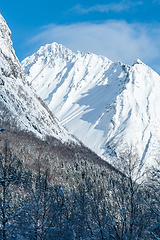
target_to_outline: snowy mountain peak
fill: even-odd
[[[154,70],[153,70],[143,62],[139,59],[137,59],[132,66],[132,67],[137,66],[135,67],[140,67],[140,69],[142,64],[147,70],[148,67],[149,71],[153,71],[154,73]]]
[[[105,57],[96,55],[91,53],[83,54],[79,52],[75,54],[61,45],[55,44],[43,46],[38,52],[45,48],[45,54],[50,58],[50,56],[46,51],[54,47],[54,54],[53,58],[54,64],[52,68],[40,57],[36,53],[22,62],[23,67],[28,75],[27,78],[28,80],[36,90],[38,95],[43,99],[50,109],[59,119],[63,125],[65,125],[70,132],[75,135],[90,148],[102,157],[109,160],[108,156],[115,155],[127,145],[136,147],[141,160],[140,164],[151,161],[156,153],[155,148],[157,141],[160,137],[159,123],[160,119],[159,109],[160,101],[159,93],[160,89],[160,76],[138,59],[135,62],[132,66],[125,65],[119,62],[113,63]],[[58,56],[55,52],[55,46],[58,51]],[[32,60],[37,57],[37,61]],[[67,60],[68,55],[69,61]]]
[[[145,64],[139,59],[137,59],[132,66],[136,65],[137,64]]]
[[[76,55],[73,52],[62,45],[60,44],[58,44],[54,42],[55,43],[50,44],[46,44],[46,45],[41,47],[38,51],[37,54],[40,56],[45,56],[53,57],[57,58],[55,57],[60,57],[66,59],[70,54],[71,56]]]
[[[81,58],[81,61],[86,62],[93,62],[95,58],[96,59],[97,59],[97,55],[90,53],[85,54],[79,51],[78,50],[76,54],[69,49],[60,44],[58,44],[54,42],[54,43],[43,46],[34,54],[32,56],[25,59],[22,64],[26,66],[24,70],[26,75],[30,75],[30,73],[34,79],[36,77],[37,72],[35,73],[34,66],[33,68],[34,63],[37,63],[41,72],[42,66],[46,66],[48,68],[55,68],[55,64],[57,65],[56,68],[59,66],[61,68],[63,64],[63,67],[67,64],[71,66],[76,62],[78,62]],[[111,63],[111,61],[107,58],[103,56],[98,56],[98,58],[101,62],[105,62],[105,64],[109,62]]]

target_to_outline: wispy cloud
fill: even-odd
[[[36,50],[42,45],[49,43],[55,42],[60,43],[65,46],[76,52],[78,50],[79,50],[85,53],[88,52],[92,52],[99,55],[103,55],[107,57],[113,61],[120,61],[127,64],[132,64],[138,58],[140,59],[160,73],[160,66],[156,63],[160,62],[160,45],[159,41],[160,37],[160,26],[141,24],[129,24],[124,21],[107,21],[101,24],[89,23],[83,23],[67,25],[59,25],[53,24],[46,26],[42,28],[40,33],[32,38],[27,44],[32,49],[32,53]]]
[[[144,3],[141,1],[136,2],[134,1],[128,1],[124,0],[118,3],[114,3],[103,5],[96,5],[89,7],[85,7],[81,5],[76,5],[73,9],[72,7],[71,11],[77,11],[78,13],[85,14],[91,12],[104,12],[108,13],[110,11],[117,12],[126,11],[139,5],[141,5]]]

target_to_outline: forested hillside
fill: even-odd
[[[123,161],[123,170],[125,170],[125,174],[112,170],[107,167],[91,163],[82,159],[73,163],[55,161],[54,165],[44,165],[44,160],[49,161],[47,158],[42,161],[41,156],[34,161],[35,167],[31,169],[24,167],[24,162],[16,156],[14,156],[10,150],[8,143],[5,143],[4,147],[0,154],[0,190],[1,194],[0,209],[0,238],[4,240],[9,239],[41,239],[46,240],[57,239],[61,240],[92,239],[96,240],[119,239],[159,239],[160,235],[160,214],[159,169],[153,169],[148,176],[148,182],[140,182],[139,176],[135,176],[134,172],[136,168],[137,156],[133,149],[127,150],[120,156]],[[3,132],[0,137],[3,138]]]

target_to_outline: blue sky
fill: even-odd
[[[138,58],[158,72],[160,74],[160,0],[112,0],[104,1],[100,0],[84,1],[66,1],[62,0],[54,1],[48,0],[42,1],[26,0],[28,1],[16,0],[1,0],[0,5],[0,11],[7,22],[12,32],[12,39],[16,53],[20,61],[27,56],[32,54],[39,49],[40,46],[49,43],[56,42],[62,44],[75,52],[79,50],[85,53],[90,52],[108,57],[111,61],[120,61],[126,64],[132,65],[134,61]]]

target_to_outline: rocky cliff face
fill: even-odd
[[[11,32],[6,23],[3,17],[0,14],[0,125],[8,129],[24,131],[31,132],[42,139],[45,139],[46,135],[52,136],[64,142],[73,141],[74,143],[78,143],[62,126],[57,119],[50,111],[40,98],[38,98],[26,80],[25,75],[21,66],[16,56],[12,45],[11,36]]]

